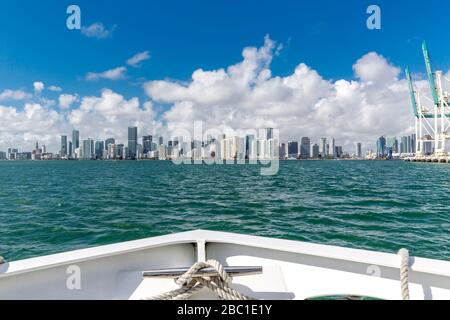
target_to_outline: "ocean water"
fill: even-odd
[[[282,161],[277,176],[260,176],[260,167],[253,165],[176,165],[168,161],[119,161],[115,162],[97,161],[4,162],[0,163],[0,255],[10,261],[35,256],[195,229],[208,229],[374,250],[394,253],[402,247],[407,247],[414,256],[450,260],[450,165],[393,161]]]

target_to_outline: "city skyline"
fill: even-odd
[[[409,154],[415,153],[416,138],[414,134],[400,138],[400,142],[394,137],[379,137],[376,142],[377,148],[375,152],[368,147],[364,153],[361,142],[354,142],[355,152],[345,150],[341,145],[337,145],[335,138],[328,138],[312,139],[308,137],[302,137],[296,141],[283,141],[276,137],[273,128],[260,129],[256,136],[251,134],[243,136],[220,134],[216,136],[209,135],[201,140],[192,139],[189,143],[180,136],[173,139],[166,139],[162,136],[144,134],[139,137],[137,127],[127,127],[128,135],[126,143],[121,143],[113,137],[103,140],[89,138],[80,140],[80,131],[75,129],[72,132],[72,138],[70,142],[67,135],[60,135],[60,149],[57,153],[49,152],[45,145],[39,146],[39,142],[35,142],[35,148],[31,151],[21,151],[17,148],[9,147],[6,152],[0,150],[0,160],[38,160],[71,159],[169,159],[182,157],[215,158],[224,160],[233,158],[237,159],[268,158],[293,159],[319,159],[352,158],[360,159],[367,158],[389,158],[394,155]],[[431,144],[425,148],[432,150]]]

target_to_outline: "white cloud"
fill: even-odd
[[[377,83],[381,84],[384,82],[395,81],[400,73],[400,69],[389,64],[387,60],[383,57],[374,52],[370,52],[357,61],[353,68],[355,74],[362,82],[366,82]]]
[[[25,100],[31,98],[32,95],[22,90],[13,90],[7,89],[0,93],[0,101],[9,100]]]
[[[85,138],[89,137],[99,139],[105,139],[109,137],[114,137],[119,141],[125,142],[127,138],[127,126],[137,126],[140,134],[146,133],[152,128],[154,119],[153,105],[148,102],[141,106],[137,97],[126,100],[123,96],[108,89],[104,89],[100,97],[93,96],[82,98],[80,106],[69,113],[68,120],[71,126],[80,130],[81,135]]]
[[[145,52],[140,52],[136,54],[132,57],[127,60],[127,64],[134,67],[138,67],[142,61],[144,61],[150,59],[150,55],[148,51],[143,51]]]
[[[279,127],[281,138],[285,141],[292,139],[297,141],[303,136],[309,136],[315,140],[324,137],[335,137],[338,144],[346,146],[348,151],[353,151],[354,142],[363,142],[365,146],[372,145],[379,135],[393,136],[412,133],[414,121],[408,96],[408,89],[405,80],[398,78],[400,71],[379,54],[372,52],[364,56],[354,64],[353,69],[357,80],[348,80],[342,79],[335,81],[324,79],[317,71],[302,63],[298,65],[293,73],[284,77],[271,76],[270,64],[277,51],[277,45],[267,36],[264,45],[260,48],[248,47],[243,50],[243,61],[223,69],[208,71],[200,69],[193,72],[191,81],[184,83],[176,81],[150,81],[143,85],[148,95],[153,101],[172,105],[161,117],[166,121],[169,130],[180,128],[192,129],[194,120],[202,120],[205,127],[244,129],[256,129],[264,127]]]
[[[113,32],[115,31],[116,27],[115,25],[109,29],[104,26],[102,22],[97,22],[85,27],[83,26],[81,29],[82,34],[88,37],[100,39],[105,39],[111,37]]]
[[[37,141],[48,146],[54,146],[53,150],[58,150],[58,141],[60,133],[70,129],[69,128],[62,115],[55,111],[36,103],[27,103],[20,109],[10,107],[0,106],[0,150],[4,150],[8,147],[13,146],[18,148],[23,151],[30,151],[35,142]]]
[[[135,97],[128,100],[123,96],[108,89],[104,89],[100,96],[90,96],[82,97],[80,105],[69,112],[65,111],[58,111],[39,103],[27,103],[21,108],[0,106],[0,150],[4,151],[9,147],[16,147],[23,151],[30,151],[36,141],[47,146],[49,151],[56,152],[60,149],[60,135],[69,135],[73,128],[80,130],[80,139],[90,138],[102,140],[111,137],[115,137],[117,141],[127,144],[127,126],[138,126],[139,135],[163,132],[163,128],[160,123],[154,121],[155,116],[152,103],[148,101],[140,105],[139,99]]]
[[[33,83],[33,86],[36,93],[38,93],[42,92],[45,88],[45,86],[43,82],[37,81]]]
[[[46,97],[42,97],[37,100],[39,104],[40,104],[46,107],[51,107],[56,105],[56,101],[52,99],[44,98]]]
[[[58,99],[60,108],[62,109],[66,109],[70,107],[71,105],[77,101],[78,101],[78,97],[77,95],[65,94],[61,94]]]
[[[62,90],[62,88],[57,86],[51,85],[53,86],[49,86],[48,88],[50,91],[57,92],[61,92]]]
[[[125,78],[125,74],[127,70],[125,67],[118,67],[113,69],[107,70],[103,72],[98,73],[92,72],[87,73],[86,77],[84,78],[89,81],[93,81],[101,79],[116,80],[123,79]]]

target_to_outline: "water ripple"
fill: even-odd
[[[331,161],[288,161],[280,163],[280,172],[277,176],[264,177],[259,174],[259,167],[250,165],[178,166],[168,162],[56,162],[0,162],[0,231],[2,236],[0,254],[11,260],[81,248],[201,228],[328,244],[390,252],[395,252],[401,247],[408,247],[413,255],[450,260],[450,166],[443,164],[416,164],[399,162]]]

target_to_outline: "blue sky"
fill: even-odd
[[[272,76],[289,77],[300,63],[304,63],[331,83],[340,79],[357,80],[353,66],[362,57],[373,50],[390,64],[402,69],[408,64],[414,73],[423,73],[424,69],[420,46],[422,40],[427,40],[435,67],[447,71],[450,67],[450,43],[447,39],[449,2],[444,0],[418,1],[368,1],[364,0],[268,1],[193,0],[189,1],[170,0],[160,1],[121,0],[69,1],[56,0],[34,1],[15,0],[3,3],[0,12],[0,93],[8,89],[33,93],[33,82],[42,81],[47,88],[52,85],[60,87],[62,91],[45,91],[45,98],[57,101],[60,94],[64,93],[77,95],[80,99],[69,108],[76,109],[84,96],[99,96],[105,87],[127,99],[138,97],[140,104],[149,99],[143,87],[144,83],[154,80],[165,80],[172,83],[189,83],[194,70],[217,70],[242,62],[243,47],[263,47],[266,34],[283,49],[274,54],[269,66]],[[88,37],[80,31],[66,29],[66,9],[71,3],[81,7],[82,26],[87,27],[100,22],[111,33],[105,38]],[[382,30],[368,30],[366,26],[366,9],[371,4],[380,5],[382,15]],[[116,80],[102,79],[90,82],[85,78],[88,73],[112,70],[121,67],[127,68],[124,78]],[[176,99],[157,99],[153,100],[153,108],[159,119],[176,104]],[[134,68],[126,64],[127,59],[141,52],[148,52],[150,57]],[[24,108],[24,101],[18,100],[2,101],[2,105],[13,106],[19,111]],[[407,127],[379,133],[374,129],[372,134],[395,134],[411,128]],[[40,138],[36,132],[28,138],[25,132],[19,132],[25,139]],[[49,106],[58,111],[58,105]],[[363,130],[361,136],[370,134]]]
[[[444,41],[436,30],[446,30],[450,5],[448,1],[393,1],[330,0],[310,1],[227,1],[223,0],[161,1],[108,1],[104,0],[86,1],[63,1],[59,0],[33,1],[16,0],[3,4],[0,14],[0,88],[29,88],[35,80],[52,83],[82,94],[93,94],[105,85],[113,89],[120,88],[125,95],[134,95],[143,93],[139,86],[128,85],[138,78],[153,79],[188,79],[196,68],[215,69],[239,61],[242,48],[246,46],[259,45],[266,34],[285,46],[280,55],[272,64],[272,73],[282,75],[290,73],[299,62],[304,62],[318,71],[326,78],[350,78],[354,75],[351,67],[355,60],[370,51],[375,51],[385,56],[396,65],[403,66],[409,64],[413,70],[423,70],[419,44],[424,38],[428,41],[435,61],[445,69],[450,65],[450,41]],[[82,80],[86,73],[92,71],[103,71],[122,64],[133,54],[148,49],[152,58],[137,70],[133,70],[128,81],[114,82],[109,81],[87,82]],[[87,38],[78,31],[70,31],[65,27],[66,9],[69,4],[78,4],[82,11],[82,25],[89,25],[95,22],[102,22],[108,29],[116,24],[116,29],[109,39]],[[372,31],[365,28],[367,6],[373,3],[380,5],[382,12],[382,31]]]

